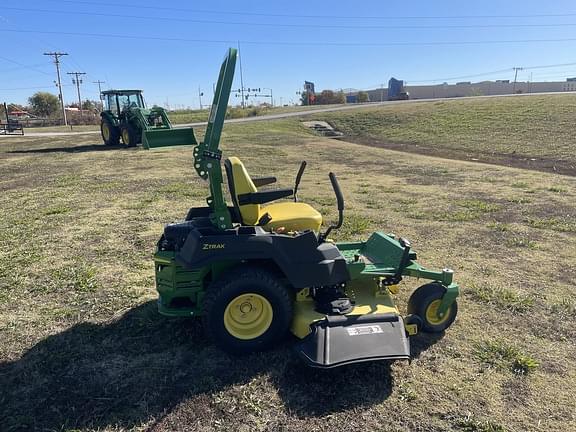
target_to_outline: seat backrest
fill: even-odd
[[[257,189],[242,162],[236,157],[230,157],[225,161],[225,165],[230,193],[235,207],[239,212],[240,219],[244,225],[257,225],[260,217],[260,204],[248,204],[240,206],[238,203],[238,196],[247,193],[257,192]]]

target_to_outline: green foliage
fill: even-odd
[[[95,268],[79,263],[74,263],[76,264],[53,270],[51,274],[51,280],[49,284],[52,291],[69,292],[69,291],[84,292],[94,292],[100,287],[96,276],[97,274]]]
[[[43,213],[43,214],[47,216],[67,213],[71,210],[69,207],[65,206],[57,206],[46,209]]]
[[[37,92],[32,96],[28,99],[31,109],[32,113],[38,116],[45,117],[51,117],[57,114],[60,106],[60,102],[58,97],[50,93],[46,92]]]
[[[357,95],[357,101],[358,103],[362,103],[369,102],[369,96],[367,92],[363,91],[359,91]]]
[[[316,104],[324,105],[329,104],[345,104],[345,94],[341,91],[336,93],[331,90],[323,90],[320,94],[316,96]]]
[[[525,312],[534,306],[535,300],[533,296],[524,295],[510,289],[501,287],[488,282],[477,284],[472,282],[469,286],[470,292],[475,300],[507,310],[511,312]]]
[[[83,110],[92,111],[98,110],[100,106],[100,102],[96,101],[88,100],[88,99],[82,102],[82,108]]]
[[[517,375],[526,375],[536,370],[540,365],[538,361],[530,356],[521,352],[518,348],[507,344],[503,341],[496,340],[492,341],[486,341],[476,344],[476,348],[475,355],[478,360],[490,367],[495,367],[501,369],[508,369]]]
[[[461,418],[456,422],[456,424],[460,430],[467,432],[506,432],[506,429],[504,427],[489,420],[479,420],[475,418],[472,414],[468,414],[468,415]]]
[[[526,222],[532,227],[542,229],[549,229],[554,231],[563,232],[576,232],[576,222],[573,217],[569,217],[563,218],[529,218]]]

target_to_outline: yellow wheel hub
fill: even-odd
[[[102,132],[104,139],[104,140],[108,141],[110,138],[110,131],[109,127],[107,123],[104,123],[102,127]]]
[[[447,321],[450,315],[451,307],[446,311],[442,317],[438,317],[438,310],[441,303],[440,298],[431,302],[428,306],[426,310],[425,315],[426,321],[432,325],[440,325]]]
[[[252,293],[247,293],[234,298],[227,306],[224,313],[224,324],[227,331],[233,336],[239,339],[245,340],[254,339],[265,333],[271,325],[273,317],[273,310],[271,304],[267,299],[260,295]]]
[[[123,142],[127,145],[130,144],[129,141],[130,139],[129,134],[127,129],[124,129],[124,131],[122,133]]]

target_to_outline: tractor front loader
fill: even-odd
[[[132,147],[142,143],[144,148],[180,145],[197,145],[192,128],[173,128],[165,109],[158,107],[146,108],[141,90],[108,90],[101,93],[105,101],[105,109],[101,114],[101,133],[105,144],[110,146],[119,144],[120,138],[127,147]]]

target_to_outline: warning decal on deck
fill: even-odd
[[[365,326],[357,326],[349,328],[347,328],[348,336],[366,335],[370,334],[383,333],[383,329],[378,325],[367,325]]]

